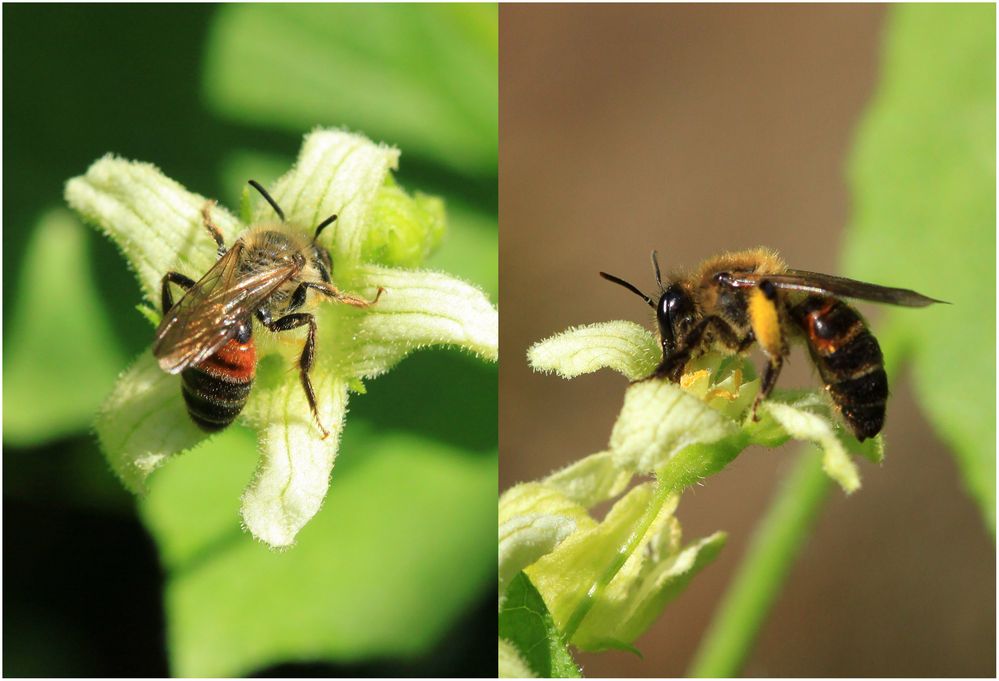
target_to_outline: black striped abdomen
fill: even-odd
[[[194,422],[205,431],[212,432],[222,430],[234,421],[245,405],[255,376],[256,359],[255,346],[252,339],[242,343],[233,338],[214,355],[203,362],[182,372],[182,392],[189,414]]]
[[[813,360],[827,389],[849,428],[860,441],[875,436],[883,427],[888,391],[888,385],[880,347],[860,316],[853,308],[838,299],[818,296],[810,296],[791,310],[791,316],[803,331]]]

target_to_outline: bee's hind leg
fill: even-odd
[[[316,422],[323,434],[323,439],[327,438],[330,434],[321,422],[314,390],[309,375],[314,360],[316,325],[314,316],[309,313],[292,313],[271,322],[267,315],[258,314],[258,318],[271,332],[279,332],[294,329],[304,325],[309,325],[308,334],[299,361],[300,376],[303,389]]]
[[[777,355],[775,356],[768,356],[768,363],[765,369],[760,390],[753,404],[752,411],[752,416],[754,422],[760,420],[757,410],[762,401],[770,396],[779,376],[783,363],[783,355]]]
[[[760,391],[755,400],[752,409],[752,417],[754,421],[759,421],[758,408],[760,403],[770,395],[775,385],[783,364],[784,357],[787,353],[787,343],[783,332],[782,315],[775,286],[767,280],[763,280],[749,293],[748,304],[749,319],[753,334],[768,360],[768,364],[765,370]]]
[[[165,274],[162,280],[161,296],[162,314],[166,314],[173,306],[173,300],[169,285],[171,283],[178,285],[186,291],[193,287],[196,282],[192,279],[178,272],[170,271]]]

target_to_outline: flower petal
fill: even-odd
[[[242,514],[245,525],[255,537],[276,548],[291,546],[299,530],[317,513],[328,491],[331,473],[336,456],[348,400],[347,383],[329,374],[314,370],[311,375],[321,421],[331,434],[324,440],[312,414],[296,371],[285,373],[284,380],[271,389],[263,389],[248,406],[246,416],[260,430],[261,460],[254,480],[243,495]]]
[[[667,604],[682,592],[692,578],[718,555],[726,540],[725,532],[717,532],[680,550],[658,555],[655,550],[638,550],[632,555],[587,616],[573,641],[589,649],[612,648],[630,644],[643,634],[662,613]],[[674,521],[664,528],[667,532],[674,531],[678,535],[680,530]]]
[[[525,572],[542,595],[558,627],[562,631],[579,602],[589,597],[590,588],[600,578],[608,563],[625,543],[648,508],[653,492],[653,483],[638,485],[616,502],[602,522],[580,523],[580,528],[550,553],[527,568]],[[643,538],[643,543],[633,555],[644,554],[646,541],[659,532],[663,523],[670,519],[679,501],[679,495],[673,495],[663,504],[655,521]],[[579,642],[574,636],[573,643]]]
[[[558,490],[570,500],[588,509],[623,492],[633,477],[632,471],[621,469],[616,463],[612,452],[606,451],[588,456],[546,477],[542,482],[544,486]]]
[[[515,517],[499,526],[499,551],[498,555],[499,575],[499,597],[501,606],[507,588],[514,577],[522,570],[553,550],[575,530],[576,524],[572,519],[564,516],[543,514],[530,514]]]
[[[823,468],[827,474],[841,486],[845,492],[851,493],[860,488],[859,471],[849,456],[846,449],[834,431],[832,424],[826,416],[803,408],[799,405],[794,405],[768,400],[761,405],[780,425],[790,436],[798,440],[812,441],[823,450]]]
[[[651,375],[662,357],[658,342],[652,333],[636,323],[624,321],[612,321],[573,328],[535,344],[528,350],[528,357],[532,367],[537,371],[555,372],[564,378],[571,378],[605,368],[610,368],[623,374],[630,380],[636,380]]]
[[[498,643],[498,678],[536,678],[536,676],[523,659],[515,646],[511,643],[503,638],[499,638]]]
[[[361,257],[370,223],[370,210],[390,171],[398,166],[399,151],[389,146],[376,144],[364,137],[341,130],[318,129],[306,136],[295,166],[269,189],[272,196],[284,212],[288,222],[310,231],[331,215],[339,215],[335,227],[325,231],[322,240],[330,249],[334,259],[334,268],[341,259],[349,264],[358,263]],[[276,216],[270,206],[261,201],[254,213],[256,221],[273,222]]]
[[[632,384],[627,389],[622,410],[611,434],[610,446],[619,467],[650,473],[662,468],[678,453],[691,445],[714,443],[739,433],[739,426],[732,420],[669,381],[652,379]]]
[[[168,458],[194,446],[207,437],[189,418],[181,395],[180,378],[163,372],[150,352],[146,350],[135,363],[120,376],[112,392],[104,403],[95,423],[95,428],[103,450],[112,468],[128,488],[134,492],[143,492],[145,478]]]
[[[351,280],[353,292],[371,297],[380,286],[386,289],[378,303],[363,310],[349,310],[340,305],[337,311],[343,326],[337,330],[344,342],[338,342],[337,347],[343,348],[335,361],[342,362],[343,372],[362,377],[373,377],[383,373],[415,349],[436,345],[456,346],[469,350],[483,358],[494,361],[498,358],[498,312],[480,289],[448,275],[436,272],[394,269],[375,265],[365,265],[357,270]]]
[[[216,247],[203,224],[201,212],[206,202],[204,197],[190,192],[166,176],[152,164],[128,161],[111,155],[107,155],[90,166],[86,174],[72,179],[66,185],[65,197],[70,206],[111,238],[123,252],[130,266],[135,272],[146,298],[158,305],[161,281],[165,271],[176,270],[198,279],[209,269],[216,259]],[[236,218],[217,206],[212,211],[212,218],[229,244],[242,228]]]

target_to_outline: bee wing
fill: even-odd
[[[911,290],[882,286],[836,276],[800,270],[789,270],[782,274],[733,273],[724,280],[728,284],[738,288],[755,286],[764,279],[783,289],[838,296],[908,307],[922,307],[935,303],[943,303],[947,302],[928,297]]]
[[[242,242],[237,242],[168,312],[158,328],[153,347],[153,352],[163,370],[169,373],[177,373],[210,357],[235,335],[241,322],[248,318],[273,292],[298,271],[298,266],[291,264],[284,267],[265,270],[240,277],[238,273],[239,255],[243,247]]]

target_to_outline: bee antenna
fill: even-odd
[[[324,229],[335,221],[336,221],[338,216],[335,214],[329,217],[317,226],[314,234],[313,243],[315,243]]]
[[[651,258],[655,273],[656,281],[661,291],[665,290],[662,283],[660,267],[657,258],[657,253],[654,249],[651,254]]]
[[[620,278],[601,271],[599,272],[600,276],[607,280],[622,286],[642,298],[648,305],[654,309],[657,307],[655,302],[649,297],[632,284]]]
[[[285,221],[285,216],[282,210],[275,201],[264,188],[259,183],[252,179],[247,182],[259,192],[271,206],[283,222]]]

